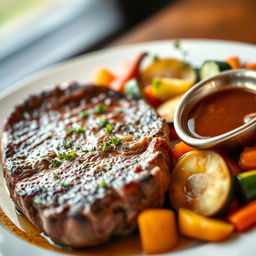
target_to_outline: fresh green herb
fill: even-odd
[[[108,133],[112,132],[113,128],[114,127],[109,124],[106,124],[106,130]]]
[[[77,128],[73,128],[66,131],[66,135],[68,136],[74,133],[78,134],[84,132],[85,130],[85,128],[83,127],[75,127]]]
[[[79,113],[79,117],[82,118],[87,118],[89,116],[89,112],[87,111],[83,111]]]
[[[52,173],[52,174],[55,179],[58,179],[59,177],[59,175],[55,172]]]
[[[57,167],[61,165],[62,162],[57,159],[51,159],[51,161],[50,161],[53,166],[53,167]]]
[[[60,146],[58,146],[60,145],[56,146],[56,150],[60,150]]]
[[[105,106],[102,104],[97,104],[99,105],[95,106],[94,111],[95,114],[101,114],[105,113],[107,109],[106,106]]]
[[[85,128],[83,127],[76,127],[74,130],[75,133],[81,133],[85,131]]]
[[[64,140],[62,144],[63,144],[64,148],[68,148],[72,146],[72,143],[69,141],[68,140]]]
[[[42,204],[42,200],[38,197],[37,197],[33,200],[36,205],[41,205]]]
[[[73,185],[72,182],[71,182],[67,180],[66,180],[62,182],[62,187],[69,187]]]
[[[108,141],[104,141],[103,144],[102,151],[104,152],[108,150],[112,145],[117,145],[123,142],[121,141],[123,140],[114,137],[110,138]]]
[[[161,81],[157,79],[153,79],[152,83],[155,88],[158,88],[160,86],[161,82]]]
[[[153,61],[158,61],[160,59],[158,55],[154,55],[153,57]]]
[[[110,164],[109,164],[105,166],[105,168],[108,172],[110,170],[111,166]]]
[[[174,48],[180,51],[180,52],[183,57],[184,60],[187,56],[188,54],[188,51],[184,49],[183,48],[180,41],[179,40],[175,40],[173,43]]]
[[[175,40],[173,43],[174,48],[176,49],[180,49],[181,47],[181,42],[179,40]]]
[[[70,129],[66,131],[66,135],[68,136],[74,133],[74,129]]]
[[[58,158],[60,159],[73,160],[74,160],[76,155],[74,154],[76,154],[75,151],[72,151],[68,153],[64,152],[58,154]]]
[[[99,123],[101,127],[105,127],[107,125],[108,121],[109,120],[105,118],[101,118],[99,121]]]
[[[102,180],[102,182],[100,184],[101,187],[105,189],[109,188],[108,187],[108,185],[106,181],[104,180]]]
[[[114,145],[117,145],[123,142],[121,141],[123,140],[113,137],[111,138],[110,138],[109,142]]]

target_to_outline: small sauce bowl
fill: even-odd
[[[176,109],[174,116],[174,126],[179,137],[183,141],[187,144],[200,149],[212,148],[216,148],[224,150],[231,150],[241,146],[251,144],[256,138],[256,118],[230,131],[214,137],[197,137],[190,134],[187,128],[188,116],[193,107],[202,99],[212,93],[217,92],[220,88],[237,87],[252,90],[256,92],[256,71],[243,69],[237,69],[223,72],[218,75],[198,83],[189,90],[185,94],[181,99]]]

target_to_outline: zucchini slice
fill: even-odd
[[[224,160],[219,154],[212,151],[200,150],[194,150],[184,155],[177,163],[172,173],[172,176],[170,188],[170,199],[173,206],[177,211],[180,208],[186,208],[204,216],[209,216],[220,215],[228,206],[232,198],[233,179],[228,166]]]
[[[203,80],[207,79],[218,74],[223,71],[231,69],[230,65],[226,62],[216,61],[209,60],[204,62],[200,70],[200,79]]]
[[[238,174],[237,177],[238,183],[240,195],[241,195],[241,199],[246,203],[247,203],[255,199],[256,199],[256,170],[250,170],[252,171],[248,171]]]

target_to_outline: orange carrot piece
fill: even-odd
[[[143,91],[145,97],[151,105],[155,108],[159,106],[162,102],[162,101],[158,99],[153,95],[153,91],[152,90],[153,86],[151,85],[149,85],[145,87]]]
[[[228,221],[232,223],[235,227],[237,231],[241,232],[246,230],[256,225],[256,200],[253,201],[241,208],[236,211],[228,216]]]
[[[236,69],[240,68],[241,65],[240,60],[237,56],[232,56],[234,57],[229,57],[231,58],[226,59],[226,62],[230,65],[232,69]]]
[[[173,156],[174,159],[177,160],[186,153],[191,151],[194,150],[195,150],[195,148],[188,145],[183,142],[180,142],[176,144],[172,150]]]
[[[129,81],[130,79],[135,78],[138,76],[139,72],[139,68],[140,64],[145,56],[148,54],[144,52],[136,56],[134,60],[130,62],[130,67],[128,67],[124,73],[119,75],[110,85],[110,88],[117,91],[122,92],[123,92],[125,85],[125,83]]]
[[[244,150],[240,156],[239,163],[240,167],[242,170],[246,170],[255,169],[256,167],[256,147],[245,147]]]
[[[109,86],[111,82],[115,79],[115,75],[109,70],[104,68],[100,68],[96,70],[93,75],[93,82],[95,85],[108,86]]]
[[[244,67],[244,68],[249,69],[256,70],[256,63],[248,63],[250,64],[246,64]]]

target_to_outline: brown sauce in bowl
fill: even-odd
[[[231,87],[229,88],[221,89],[207,96],[202,99],[193,107],[188,116],[187,125],[188,132],[192,135],[196,137],[212,137],[220,135],[230,131],[241,126],[250,119],[250,116],[255,118],[256,108],[256,92],[245,88],[239,88]]]

